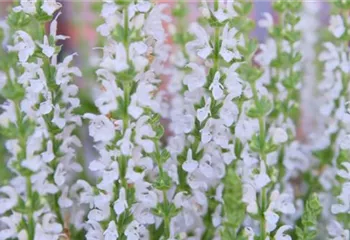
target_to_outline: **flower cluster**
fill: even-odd
[[[180,0],[170,5],[148,0],[105,0],[98,3],[99,24],[96,29],[99,40],[95,48],[94,75],[93,106],[87,106],[73,80],[84,75],[73,63],[76,53],[66,56],[57,44],[70,37],[56,33],[62,4],[53,0],[20,0],[10,11],[6,21],[0,21],[1,58],[0,63],[0,93],[2,100],[0,118],[0,133],[7,151],[6,164],[11,173],[0,188],[0,239],[39,240],[58,239],[118,240],[183,240],[258,239],[262,240],[319,239],[350,239],[350,127],[349,85],[350,77],[350,0],[333,1],[329,25],[321,36],[319,17],[320,9],[317,3],[277,0],[271,4],[276,16],[265,12],[256,24],[267,33],[266,39],[260,43],[251,37],[256,25],[250,17],[254,3],[247,0],[201,0],[197,7],[199,15],[195,20],[190,13],[188,1]],[[79,130],[85,128],[89,131],[87,140]]]
[[[60,47],[56,46],[57,40],[65,40],[67,36],[57,35],[57,19],[60,13],[52,20],[53,14],[62,6],[55,1],[35,2],[21,1],[19,6],[13,8],[8,19],[8,28],[13,34],[11,39],[6,40],[6,57],[8,61],[2,64],[1,77],[1,94],[6,100],[1,106],[1,132],[6,139],[5,145],[9,155],[7,166],[13,173],[13,177],[6,186],[1,187],[1,221],[2,227],[0,233],[1,239],[13,238],[24,239],[57,239],[62,236],[67,236],[63,228],[80,229],[83,215],[75,208],[75,204],[70,195],[73,193],[69,183],[75,175],[82,170],[81,165],[76,162],[77,154],[76,148],[82,146],[75,132],[76,127],[82,124],[80,116],[76,115],[74,111],[79,106],[78,87],[72,83],[74,76],[81,76],[80,70],[71,64],[74,54],[66,57],[62,62],[57,62]],[[51,20],[49,34],[45,34],[45,23]],[[36,26],[38,32],[34,32],[31,25]],[[64,220],[68,216],[72,219],[68,222]],[[74,210],[69,214],[68,209]]]

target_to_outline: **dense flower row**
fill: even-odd
[[[350,31],[350,0],[334,0],[330,24],[324,36],[319,35],[318,8],[316,3],[276,0],[272,5],[277,18],[266,12],[258,25],[269,33],[266,40],[260,44],[250,36],[255,24],[249,17],[253,4],[247,0],[200,1],[198,19],[187,24],[190,16],[186,0],[177,0],[173,7],[146,0],[105,0],[100,3],[99,43],[94,50],[98,56],[95,67],[96,87],[93,98],[95,107],[90,110],[79,99],[74,77],[82,77],[82,72],[72,64],[75,54],[63,57],[58,41],[65,40],[68,36],[56,35],[61,6],[56,0],[21,0],[10,12],[6,21],[0,22],[0,35],[3,47],[0,54],[8,59],[0,62],[0,93],[4,100],[1,106],[0,129],[8,153],[7,166],[13,175],[0,189],[0,239],[41,240],[52,239],[125,240],[154,239],[172,240],[179,239],[245,239],[278,240],[301,239],[349,239],[350,220],[350,135],[349,131]],[[88,128],[95,154],[85,167],[80,165],[79,152],[82,145],[78,129],[84,125]],[[306,116],[313,120],[313,127],[301,122]],[[167,134],[160,118],[168,119]],[[163,79],[169,80],[165,90],[160,87]]]

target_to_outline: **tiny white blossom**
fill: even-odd
[[[277,231],[275,235],[275,239],[278,240],[292,240],[291,236],[290,236],[286,234],[285,235],[285,231],[291,230],[292,228],[292,227],[288,225],[284,225],[280,227]]]
[[[204,68],[202,66],[198,65],[195,63],[189,63],[187,66],[192,69],[192,72],[190,74],[186,75],[184,79],[183,78],[183,83],[188,86],[189,91],[192,92],[197,89],[203,87],[206,81],[206,76]]]
[[[288,139],[288,135],[286,131],[282,128],[277,128],[273,130],[273,134],[272,139],[275,144],[285,143]]]
[[[104,238],[104,240],[114,240],[118,239],[119,235],[117,229],[117,227],[115,221],[110,221],[108,225],[108,227],[104,233],[103,232]]]
[[[343,162],[341,165],[347,170],[342,169],[338,170],[337,173],[340,176],[345,179],[350,180],[350,163],[348,162]]]
[[[350,210],[350,182],[346,182],[348,183],[343,184],[341,194],[337,197],[339,202],[340,203],[334,204],[332,205],[331,210],[331,211],[333,214],[346,213]]]
[[[109,44],[104,47],[104,56],[101,63],[100,62],[100,67],[110,70],[110,71],[121,72],[129,68],[129,66],[127,62],[127,52],[123,44],[114,42],[109,42]]]
[[[59,3],[55,1],[57,0],[45,0],[42,5],[41,8],[44,12],[51,16],[56,10],[60,9],[62,5]]]
[[[236,104],[232,101],[230,96],[227,96],[224,101],[224,103],[220,110],[219,115],[221,120],[223,120],[224,124],[229,127],[238,120],[237,119],[237,118],[239,114],[239,110]]]
[[[115,127],[113,123],[105,116],[101,115],[89,114],[84,114],[84,118],[90,119],[91,121],[89,125],[89,132],[90,136],[94,138],[94,141],[99,142],[97,141],[107,142],[113,139],[115,135]]]
[[[13,10],[14,12],[18,12],[22,11],[28,14],[30,14],[32,15],[36,13],[36,4],[37,0],[21,0],[20,2],[20,6],[14,7]]]
[[[186,47],[189,52],[195,52],[200,58],[205,59],[211,54],[212,50],[212,49],[209,43],[209,37],[206,31],[196,22],[192,23],[189,28],[189,32],[195,36],[195,40],[191,41],[186,44]]]
[[[329,30],[336,38],[340,38],[345,32],[346,29],[345,28],[343,20],[341,16],[339,15],[331,15],[330,19],[330,23]]]
[[[210,115],[211,99],[212,98],[206,98],[205,101],[205,106],[201,108],[197,109],[197,113],[196,116],[199,121],[202,122]]]
[[[190,173],[197,169],[198,165],[198,161],[193,160],[192,157],[192,149],[189,149],[187,153],[187,158],[185,162],[184,162],[182,166],[183,170]]]
[[[267,232],[272,232],[277,226],[278,221],[279,219],[279,215],[272,211],[268,210],[269,211],[265,211],[264,216],[266,220],[266,227],[265,227]]]
[[[17,194],[15,191],[15,189],[9,186],[5,186],[0,188],[0,206],[1,206],[0,210],[0,214],[4,214],[6,211],[10,210],[15,206],[16,206],[18,198]]]
[[[38,42],[37,44],[42,48],[42,52],[48,57],[52,57],[55,51],[55,48],[49,45],[49,41],[47,36],[45,34],[44,38],[43,43]]]
[[[23,63],[27,61],[29,57],[33,55],[35,50],[35,44],[33,40],[29,34],[21,30],[17,31],[16,31],[14,35],[14,41],[15,45],[13,46],[8,46],[8,50],[18,52],[19,61]]]
[[[221,83],[220,82],[220,78],[221,76],[219,70],[215,75],[212,83],[209,87],[209,91],[210,89],[215,100],[219,100],[219,99],[223,98],[224,94],[223,87]]]
[[[236,39],[238,38],[235,36],[238,32],[237,28],[232,28],[230,29],[228,24],[226,24],[223,30],[222,41],[221,47],[219,52],[222,57],[226,62],[230,62],[233,59],[239,59],[241,58],[241,54],[239,52],[237,48],[238,43]]]
[[[126,200],[126,192],[124,188],[121,188],[119,192],[119,196],[118,200],[114,203],[114,210],[115,212],[118,216],[123,213],[128,206],[128,204]]]
[[[343,136],[342,140],[340,141],[339,146],[342,150],[350,150],[350,134],[345,134],[347,135]]]

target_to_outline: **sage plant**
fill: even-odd
[[[273,12],[263,13],[260,19],[251,15],[259,10],[256,1],[247,0],[177,1],[165,3],[147,0],[103,0],[92,4],[97,12],[97,25],[91,31],[98,36],[91,54],[91,62],[84,74],[73,63],[79,57],[77,53],[67,54],[59,44],[67,44],[68,37],[56,32],[64,10],[57,0],[20,0],[14,2],[6,19],[0,21],[0,96],[0,135],[6,151],[4,157],[8,174],[0,179],[0,239],[39,240],[56,239],[121,240],[232,240],[349,239],[350,162],[349,101],[350,58],[350,0],[334,0],[331,4],[330,16],[326,27],[319,18],[323,10],[318,3],[276,0],[271,4]],[[80,94],[77,80],[95,79],[92,92]],[[258,42],[254,36],[256,28],[266,30],[266,38]],[[94,100],[91,105],[86,98]]]
[[[21,1],[19,6],[15,6],[11,11],[7,21],[12,37],[5,46],[7,53],[8,62],[3,62],[1,72],[2,78],[1,93],[5,100],[2,106],[3,111],[1,115],[1,131],[7,140],[5,144],[10,156],[7,164],[13,173],[13,177],[6,186],[1,187],[1,192],[5,197],[0,200],[5,204],[1,209],[1,222],[7,226],[0,231],[2,239],[12,238],[27,239],[42,239],[66,237],[78,229],[81,221],[79,213],[74,211],[69,214],[68,209],[74,209],[74,202],[68,197],[70,189],[69,178],[74,177],[74,173],[81,171],[81,167],[76,161],[76,152],[75,147],[80,147],[80,141],[74,133],[76,126],[81,124],[81,119],[73,112],[79,105],[79,100],[76,96],[79,88],[72,83],[74,76],[81,76],[80,70],[71,64],[74,54],[66,57],[60,64],[57,60],[60,49],[55,43],[68,37],[57,34],[57,19],[60,13],[52,20],[53,14],[62,7],[60,3],[43,1],[33,2]],[[45,33],[45,24],[51,20],[49,33]],[[69,217],[72,221],[66,221]]]

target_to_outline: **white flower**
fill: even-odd
[[[244,142],[252,138],[252,137],[258,130],[259,129],[258,122],[256,119],[247,119],[241,118],[237,123],[236,128],[235,126],[236,135],[240,140]]]
[[[189,133],[193,130],[195,122],[194,116],[190,114],[187,114],[179,116],[179,119],[174,119],[174,132],[177,134],[185,133]]]
[[[132,148],[133,150],[134,145],[131,141],[131,139],[132,129],[128,128],[125,132],[123,138],[117,142],[117,146],[119,146],[122,154],[126,156],[130,156],[131,154]]]
[[[110,221],[108,225],[108,227],[104,233],[103,232],[104,237],[104,240],[117,240],[119,236],[117,229],[117,227],[115,221]]]
[[[350,150],[350,134],[345,134],[347,135],[343,136],[342,140],[340,141],[339,146],[342,150]]]
[[[85,227],[86,232],[86,236],[85,236],[87,240],[99,240],[103,239],[103,231],[101,225],[96,221],[92,220],[88,220]]]
[[[349,212],[350,208],[350,182],[346,182],[348,183],[343,184],[341,194],[336,198],[338,199],[340,203],[336,204],[333,204],[331,208],[331,212],[334,214],[345,213]]]
[[[201,65],[197,65],[196,63],[190,63],[186,66],[192,69],[192,72],[184,77],[183,82],[184,84],[188,86],[189,91],[192,92],[197,89],[203,87],[206,81],[206,77],[205,70]]]
[[[127,240],[146,240],[148,235],[148,232],[145,226],[141,224],[135,220],[133,220],[127,227],[125,230],[124,234],[127,238]]]
[[[203,59],[205,59],[211,54],[212,50],[212,49],[209,42],[209,36],[205,30],[196,22],[192,23],[189,28],[189,32],[194,35],[196,39],[192,41],[187,43],[186,46],[187,51],[191,52],[195,52],[197,55]]]
[[[227,24],[226,24],[223,30],[222,41],[221,47],[219,52],[222,57],[226,62],[230,62],[233,59],[240,59],[241,55],[238,50],[237,47],[238,44],[236,35],[238,31],[236,30],[238,29],[234,28],[229,29],[229,25]]]
[[[267,185],[271,180],[269,176],[266,171],[266,166],[264,162],[262,160],[260,163],[260,169],[259,174],[258,174],[254,177],[254,181],[256,188],[258,191]]]
[[[68,186],[65,186],[62,191],[60,198],[59,196],[58,202],[59,206],[63,209],[65,208],[69,208],[73,205],[73,201],[68,197],[68,188],[69,190]]]
[[[244,184],[243,187],[243,196],[242,201],[247,204],[247,212],[252,214],[256,214],[258,211],[257,201],[256,196],[256,191],[254,187],[252,185],[248,184]]]
[[[286,193],[278,194],[280,193],[276,190],[271,193],[271,205],[273,208],[273,209],[285,214],[294,214],[296,210],[293,203],[293,199],[291,195]]]
[[[213,178],[214,176],[214,170],[211,156],[209,154],[205,154],[201,160],[199,165],[199,169],[204,176],[208,178]]]
[[[146,20],[144,26],[144,30],[147,35],[151,36],[156,40],[160,42],[164,42],[166,37],[165,30],[163,26],[163,21],[168,22],[172,21],[170,17],[162,13],[162,11],[168,6],[165,4],[158,4],[153,7]]]
[[[285,234],[285,231],[291,230],[292,228],[292,227],[288,225],[284,225],[280,227],[277,231],[275,235],[275,239],[278,240],[292,240],[292,238],[290,236]]]
[[[28,58],[34,54],[35,48],[35,44],[30,35],[27,33],[21,30],[17,31],[16,31],[14,35],[14,41],[15,45],[13,46],[8,46],[8,50],[18,52],[18,56],[21,63],[27,62]]]
[[[129,66],[127,62],[127,52],[123,44],[110,41],[104,48],[104,54],[101,64],[100,62],[100,67],[105,68],[111,71],[120,72],[121,72],[129,68]]]
[[[145,43],[141,42],[134,42],[130,44],[129,49],[129,57],[132,61],[136,71],[143,71],[149,62],[146,56],[144,55],[147,53],[148,47]]]
[[[117,201],[116,200],[113,207],[115,212],[118,216],[123,213],[128,206],[128,204],[126,200],[126,192],[124,188],[121,188],[119,192],[119,197]]]
[[[42,227],[44,231],[50,233],[54,233],[58,234],[62,232],[63,229],[61,224],[57,223],[56,221],[56,217],[55,215],[51,213],[48,213],[44,215],[42,221]]]
[[[89,114],[84,114],[84,118],[90,119],[91,120],[89,126],[89,133],[91,137],[93,137],[95,142],[101,141],[103,142],[107,142],[112,140],[115,136],[115,126],[106,116],[102,115]]]
[[[149,118],[148,116],[143,116],[136,122],[135,133],[136,133],[135,138],[135,142],[141,146],[142,146],[144,150],[148,153],[149,153],[153,152],[154,148],[154,142],[150,139],[145,139],[144,137],[148,138],[152,138],[156,136],[156,132],[153,130],[151,125],[147,123],[147,122]]]
[[[61,129],[63,129],[64,128],[66,124],[66,120],[65,118],[60,116],[61,112],[60,106],[57,104],[54,108],[54,116],[52,120],[52,121],[55,125]]]
[[[332,240],[348,240],[350,236],[350,232],[349,230],[345,230],[343,226],[338,222],[334,220],[327,226],[327,228],[328,232],[331,237]]]
[[[117,104],[117,98],[121,96],[123,96],[123,91],[118,87],[117,86],[114,80],[109,81],[103,80],[102,83],[102,90],[99,95],[97,99],[95,100],[95,104],[98,108],[101,113],[103,114],[107,114],[112,111],[117,109],[118,105]]]
[[[20,2],[20,6],[14,7],[13,10],[14,12],[18,12],[22,11],[28,14],[30,14],[32,15],[36,13],[36,4],[37,0],[21,0]]]
[[[209,90],[212,91],[212,94],[215,100],[217,100],[221,99],[224,95],[223,86],[220,82],[220,78],[221,76],[219,70],[215,75],[212,83],[209,87]]]
[[[285,143],[288,139],[288,135],[286,131],[282,128],[276,128],[273,130],[273,134],[272,139],[275,144]]]
[[[274,25],[274,23],[273,18],[271,14],[267,12],[264,12],[263,14],[264,18],[263,18],[258,21],[258,25],[263,28],[271,29]]]
[[[272,211],[268,210],[269,211],[265,211],[264,216],[266,220],[266,224],[265,228],[268,233],[273,231],[277,226],[277,224],[279,219],[279,215]]]
[[[209,118],[206,123],[203,129],[200,130],[201,134],[201,141],[203,144],[207,144],[208,143],[212,140],[216,126],[216,124],[215,119]]]
[[[62,14],[61,13],[60,11],[52,21],[50,25],[50,36],[54,39],[55,43],[57,40],[64,40],[70,37],[62,35],[57,35],[57,25],[58,25],[57,21],[58,17]]]
[[[105,202],[105,206],[100,206],[100,208],[95,208],[91,210],[90,211],[88,215],[88,219],[90,220],[97,221],[99,222],[107,219],[110,215],[110,208],[108,204],[106,203]]]
[[[47,36],[45,34],[44,38],[43,43],[38,42],[37,44],[42,48],[42,52],[49,58],[52,57],[55,52],[55,48],[49,45],[49,41]]]
[[[339,15],[332,15],[330,18],[330,23],[329,30],[336,38],[340,38],[345,32],[346,29],[345,28],[343,20],[341,16]]]
[[[350,163],[348,162],[343,162],[341,165],[347,170],[342,169],[338,170],[337,173],[340,176],[345,179],[350,180]]]
[[[44,12],[51,16],[54,12],[60,8],[61,8],[62,5],[59,3],[55,1],[57,0],[44,0],[42,5],[41,8]]]
[[[63,185],[65,181],[65,177],[67,173],[65,170],[65,168],[63,164],[61,163],[59,163],[56,168],[54,176],[54,180],[57,185],[57,186],[61,186]]]
[[[254,240],[255,238],[255,234],[253,229],[249,227],[245,227],[244,230],[244,236],[246,236],[248,240]]]
[[[21,162],[21,166],[26,168],[34,172],[36,172],[41,168],[43,164],[42,160],[40,156],[28,156],[26,159]]]
[[[187,153],[187,158],[185,162],[183,163],[182,167],[184,171],[191,173],[195,170],[196,170],[198,166],[198,162],[192,159],[192,149],[189,149]]]
[[[239,110],[236,104],[232,101],[230,96],[227,96],[224,101],[224,103],[220,110],[219,114],[220,118],[224,123],[227,127],[229,127],[238,120],[237,119],[237,118],[239,114]]]
[[[0,215],[4,214],[7,211],[11,209],[15,206],[16,206],[18,197],[16,191],[12,187],[8,186],[5,186],[0,188],[0,207],[1,205],[0,211]]]
[[[93,190],[89,183],[83,180],[79,180],[74,184],[73,184],[70,190],[71,196],[74,198],[78,199],[79,203],[91,203],[93,196]]]
[[[202,122],[210,115],[211,99],[212,98],[206,98],[205,101],[205,106],[201,108],[197,109],[197,113],[196,116],[199,121]]]
[[[0,217],[0,223],[1,227],[0,232],[0,239],[3,240],[15,237],[17,232],[17,228],[16,223],[11,219],[12,218],[7,216],[4,216]]]
[[[219,10],[213,12],[213,14],[217,20],[221,23],[228,19],[228,17],[229,17],[227,13],[225,13],[223,8],[226,8],[226,6],[222,6],[222,7],[218,9]],[[228,5],[230,4],[228,3],[227,3]]]
[[[71,75],[74,75],[80,77],[82,76],[82,74],[78,67],[69,67],[69,64],[72,62],[73,58],[76,54],[72,54],[64,58],[64,60],[56,66],[57,69],[55,81],[56,80],[57,85],[66,84],[71,81]]]
[[[229,143],[231,135],[229,129],[223,124],[221,124],[218,120],[218,124],[216,124],[215,130],[214,132],[213,139],[216,144],[222,148],[226,149],[229,147]]]
[[[105,23],[97,27],[96,31],[100,33],[101,35],[105,37],[109,36],[111,32],[116,26],[116,23],[117,25],[119,19],[117,18],[119,17],[116,13],[117,9],[118,11],[119,6],[112,2],[105,2],[102,7],[101,14],[101,16],[105,19]]]
[[[112,184],[113,186],[114,181],[118,180],[119,178],[119,166],[118,162],[114,161],[113,161],[103,170],[102,175],[102,181],[96,185],[100,189],[105,189],[105,190],[109,189]]]

